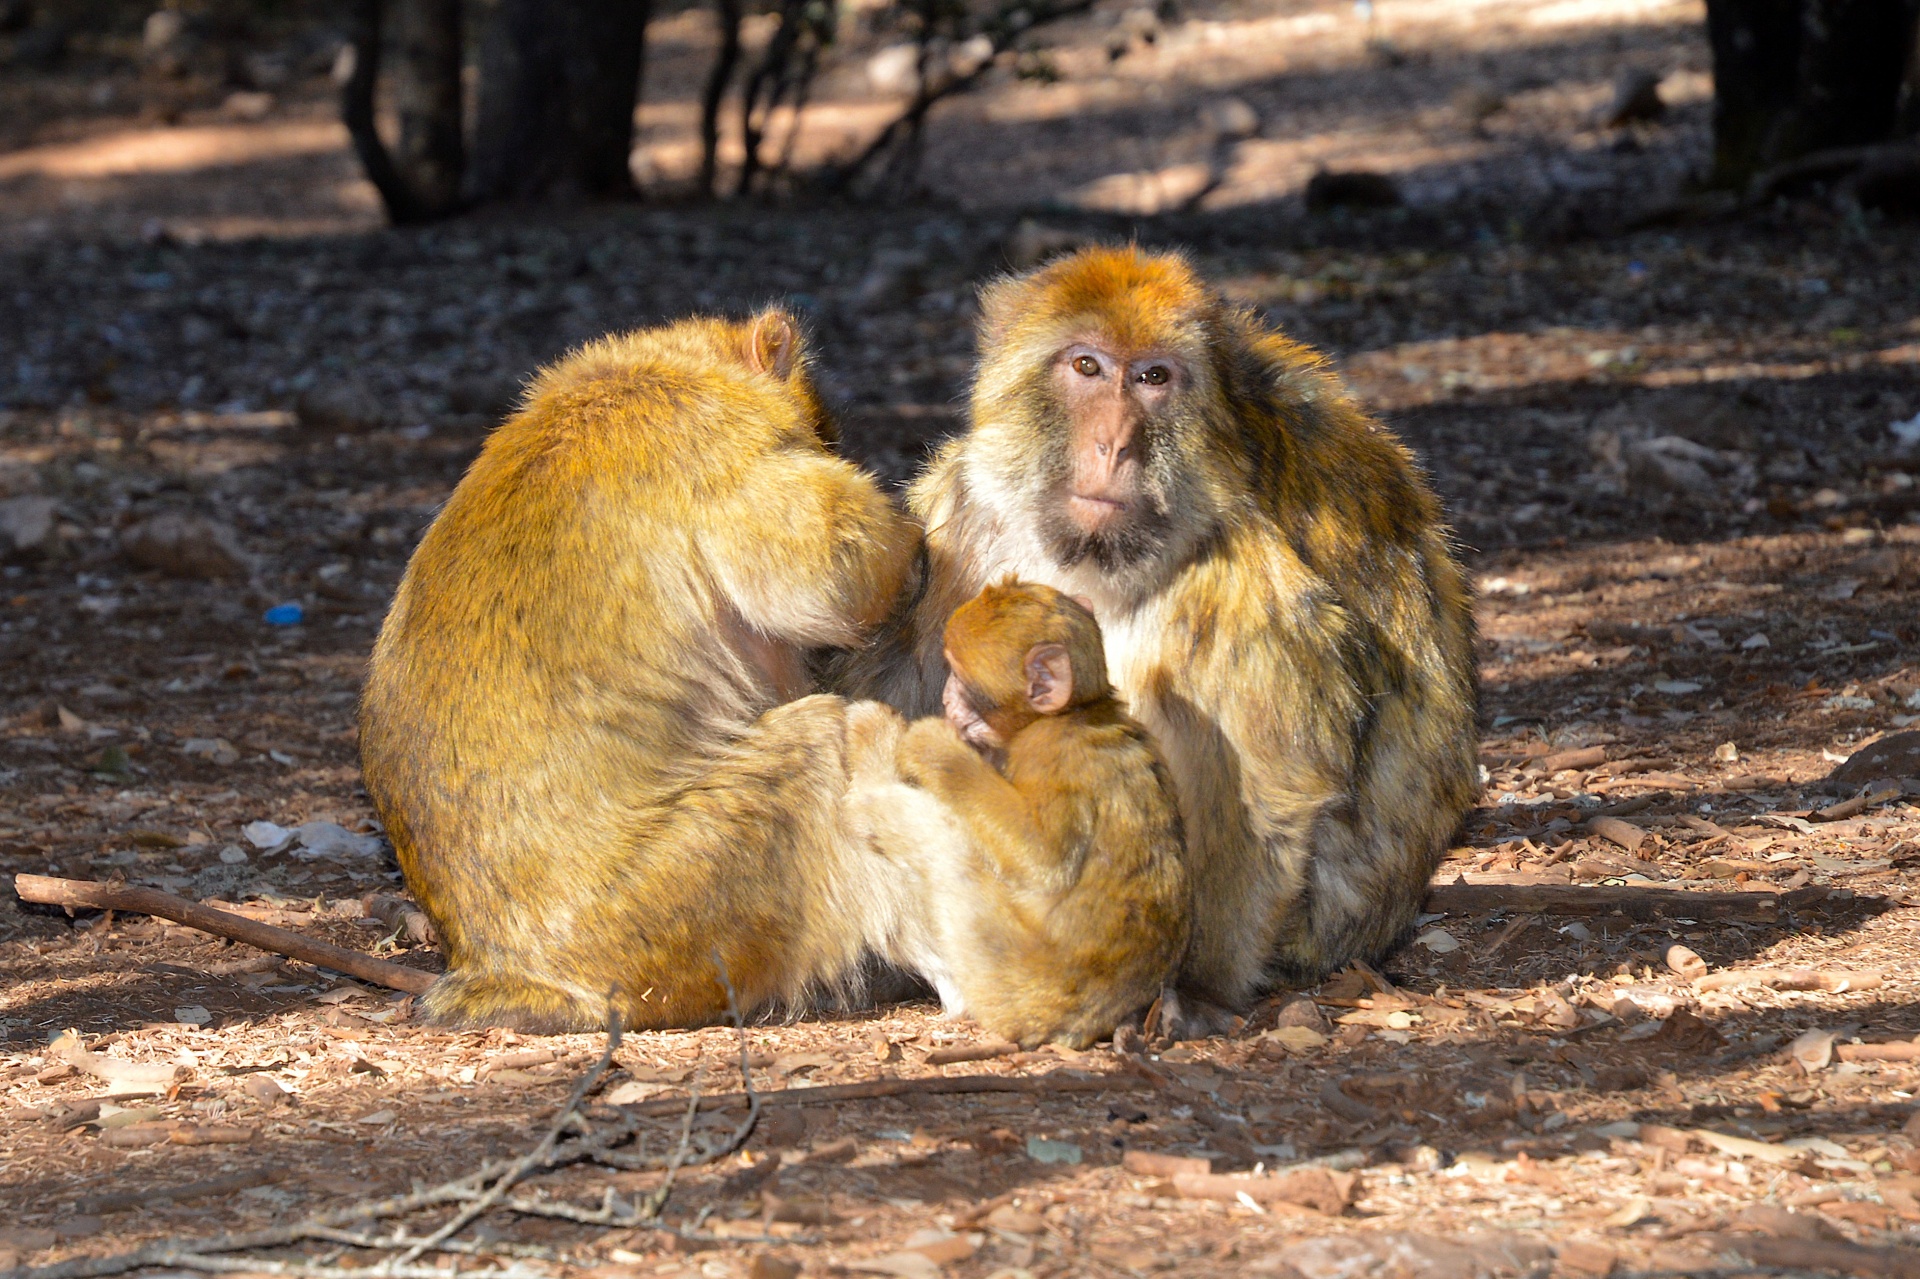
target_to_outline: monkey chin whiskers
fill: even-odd
[[[1144,501],[1117,503],[1109,499],[1088,499],[1072,494],[1054,517],[1046,522],[1045,541],[1058,566],[1067,569],[1090,563],[1109,573],[1141,566],[1159,556],[1165,547],[1169,525],[1165,512]],[[1079,517],[1076,505],[1097,503],[1112,508],[1106,516],[1091,524]]]

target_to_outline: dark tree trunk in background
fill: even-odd
[[[1903,136],[1920,135],[1920,32],[1916,32],[1916,36],[1908,62],[1902,100],[1896,131]]]
[[[385,0],[355,0],[350,13],[353,67],[342,89],[342,115],[366,174],[377,189],[391,221],[397,224],[419,223],[447,216],[459,208],[463,170],[460,0],[397,0],[392,10],[394,36],[393,96],[399,115],[399,143],[390,151],[376,125],[376,94],[389,9]]]
[[[721,44],[703,91],[700,130],[702,153],[699,190],[702,196],[716,195],[720,109],[740,59],[742,9],[741,0],[716,0],[716,15],[720,30]]]
[[[630,164],[634,109],[638,98],[650,0],[501,0],[482,44],[478,116],[470,190],[480,200],[534,199],[552,196],[616,197],[633,192]]]
[[[1764,169],[1818,151],[1884,142],[1893,136],[1901,110],[1902,86],[1914,51],[1920,0],[1708,0],[1708,28],[1715,74],[1714,181],[1720,185],[1739,186]]]
[[[465,165],[462,77],[462,27],[461,0],[398,0],[394,12],[394,98],[400,129],[394,158],[427,203],[436,208],[452,209],[461,196]]]

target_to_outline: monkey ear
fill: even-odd
[[[978,329],[982,347],[997,346],[1006,336],[1018,311],[1019,295],[1025,282],[1022,277],[1006,276],[991,281],[981,286],[978,292],[979,312]]]
[[[1024,666],[1027,682],[1027,700],[1032,710],[1042,715],[1058,713],[1071,702],[1073,692],[1073,674],[1068,651],[1065,646],[1057,643],[1045,643],[1033,647],[1026,655]]]
[[[747,341],[745,354],[748,365],[757,372],[770,373],[783,380],[790,377],[796,365],[801,341],[798,325],[785,311],[775,308],[764,312],[755,319]]]

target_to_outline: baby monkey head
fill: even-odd
[[[951,672],[942,697],[947,719],[964,740],[978,747],[1001,748],[1034,719],[1110,698],[1100,627],[1091,612],[1075,599],[1049,587],[1008,578],[989,586],[954,612],[945,629],[945,656]]]

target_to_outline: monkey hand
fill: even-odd
[[[901,738],[896,753],[896,769],[900,779],[912,785],[938,793],[949,787],[958,769],[963,772],[987,767],[978,755],[942,717],[928,717],[913,721]]]
[[[889,705],[875,701],[859,701],[848,704],[845,721],[846,757],[850,781],[855,784],[880,785],[899,780],[895,767],[900,741],[907,730],[907,721]]]

